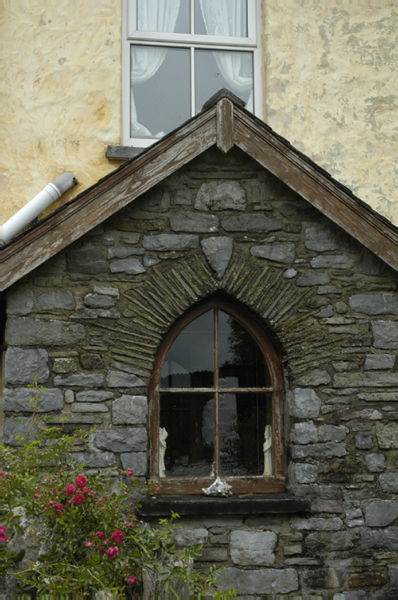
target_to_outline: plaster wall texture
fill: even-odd
[[[398,80],[396,68],[397,58],[398,7],[395,2],[361,1],[352,2],[326,1],[301,1],[263,0],[264,35],[263,39],[265,119],[269,125],[383,215],[398,225],[397,170],[398,146]]]
[[[105,158],[106,145],[120,143],[121,43],[121,2],[117,0],[86,0],[83,4],[64,0],[40,5],[24,0],[13,2],[0,2],[3,6],[0,30],[2,45],[2,58],[0,68],[4,96],[1,105],[1,126],[2,150],[0,154],[0,189],[2,197],[0,208],[0,224],[5,222],[58,175],[65,171],[72,171],[80,184],[65,194],[49,208],[48,213],[99,180],[117,166]]]

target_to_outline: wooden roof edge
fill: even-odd
[[[37,232],[33,237],[36,239],[51,226],[51,220],[67,223],[70,212],[93,201],[138,169],[157,158],[180,141],[190,137],[208,121],[216,116],[216,145],[226,154],[236,142],[235,134],[236,122],[241,120],[244,125],[259,135],[263,140],[277,149],[285,150],[284,155],[292,166],[299,169],[304,175],[312,175],[316,184],[335,191],[337,206],[343,199],[347,199],[351,208],[356,206],[362,210],[355,215],[366,227],[376,229],[391,240],[393,248],[381,255],[370,247],[370,249],[389,265],[398,270],[398,260],[394,258],[398,235],[398,228],[388,220],[355,195],[345,186],[336,181],[330,174],[293,146],[284,138],[272,130],[272,128],[244,108],[243,102],[227,90],[221,90],[205,104],[202,111],[149,147],[137,156],[132,158],[66,203],[15,238],[0,250],[0,265],[6,263],[9,258],[24,248],[24,240],[32,237],[32,233]],[[312,203],[328,217],[334,220],[326,211]],[[0,290],[4,289],[14,281],[2,287],[1,279],[5,278],[0,276]],[[354,235],[346,226],[340,224],[349,234]],[[20,277],[29,272],[22,269]],[[87,231],[99,224],[88,226]],[[358,240],[367,247],[366,241]],[[51,257],[47,256],[42,263]],[[62,213],[66,214],[63,221]]]

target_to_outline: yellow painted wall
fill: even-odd
[[[84,0],[80,2],[69,0],[45,1],[25,0],[2,1],[1,5],[0,32],[1,48],[0,73],[3,97],[0,103],[1,118],[0,133],[2,141],[0,153],[0,223],[3,223],[32,198],[49,182],[64,171],[73,171],[80,184],[52,205],[52,209],[96,182],[118,165],[104,158],[107,144],[120,144],[121,68],[121,0]]]
[[[265,25],[263,42],[266,74],[264,93],[266,105],[266,119],[269,125],[375,209],[398,225],[398,2],[391,3],[380,0],[301,0],[264,0],[263,11]]]
[[[377,210],[398,224],[398,200],[397,196],[398,160],[398,6],[382,0],[263,0],[264,33],[263,38],[265,119],[271,126]],[[80,184],[51,206],[51,210],[96,182],[119,164],[104,158],[107,144],[121,144],[121,0],[43,0],[1,0],[0,36],[2,52],[0,63],[2,86],[0,130],[2,142],[0,153],[0,223],[3,223],[40,191],[48,182],[64,171],[73,171]]]

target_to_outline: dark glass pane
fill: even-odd
[[[214,448],[214,400],[212,395],[198,394],[162,393],[160,397],[160,427],[165,429],[167,433],[166,444],[166,449],[164,454],[165,476],[181,477],[204,476],[213,476]],[[161,465],[161,449],[159,455]]]
[[[265,474],[265,461],[271,459],[268,452],[266,460],[264,455],[265,431],[266,425],[271,425],[272,414],[271,410],[272,402],[272,394],[229,393],[220,395],[220,464],[221,476],[260,476]]]
[[[205,313],[193,321],[181,332],[172,345],[164,360],[161,377],[161,387],[212,387],[214,379],[214,323],[213,310]]]
[[[269,372],[262,352],[257,343],[248,331],[237,321],[232,317],[222,311],[219,311],[219,383],[220,387],[234,387],[239,388],[266,387],[270,387],[270,381]]]
[[[139,138],[162,137],[191,117],[190,84],[190,49],[142,45],[131,45],[131,82],[132,86],[130,136]]]
[[[253,98],[253,52],[210,50],[195,50],[195,110],[197,114],[201,110],[204,103],[214,94],[222,88],[227,88],[233,92],[246,103],[246,108],[252,112],[254,111]]]

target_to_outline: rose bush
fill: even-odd
[[[21,590],[34,588],[37,594],[52,594],[56,597],[66,594],[87,595],[94,591],[106,591],[116,595],[129,595],[142,592],[144,580],[156,581],[156,595],[171,594],[178,596],[174,589],[175,581],[186,585],[189,592],[199,598],[207,596],[218,598],[234,595],[232,590],[219,594],[215,587],[216,570],[212,568],[207,574],[200,574],[193,569],[193,561],[200,553],[200,547],[177,551],[174,544],[176,514],[168,520],[162,520],[159,527],[152,528],[138,518],[135,511],[142,497],[156,491],[134,478],[132,469],[122,472],[118,478],[107,479],[97,474],[82,474],[82,464],[73,459],[73,450],[81,450],[87,439],[87,433],[79,431],[69,435],[60,428],[43,424],[39,429],[34,406],[32,421],[39,430],[34,440],[29,439],[30,431],[18,448],[2,447],[3,459],[7,472],[0,475],[6,510],[6,524],[0,528],[0,543],[7,548],[8,540],[17,539],[22,533],[20,514],[35,523],[40,523],[43,534],[35,560],[31,560],[22,568],[24,552],[8,553],[3,561],[3,568],[16,573]],[[33,402],[38,403],[38,388]]]

